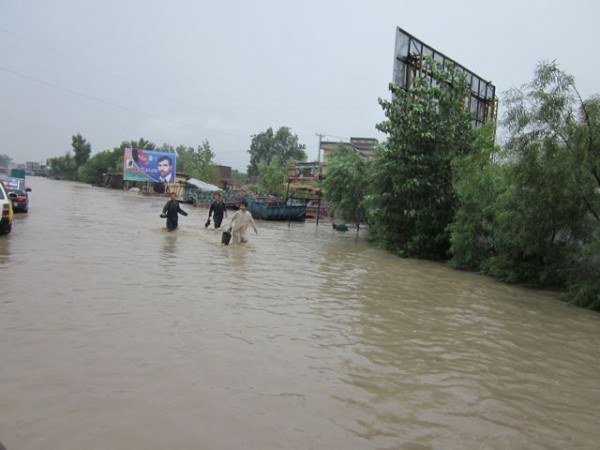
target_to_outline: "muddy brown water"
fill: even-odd
[[[0,440],[8,450],[184,449],[595,449],[600,448],[600,319],[597,314],[567,306],[550,294],[501,284],[480,276],[451,270],[439,264],[397,258],[370,246],[361,236],[334,231],[329,224],[258,222],[259,233],[245,246],[220,246],[220,232],[204,228],[207,210],[184,205],[190,216],[181,218],[178,232],[167,233],[159,213],[166,200],[31,176],[30,213],[17,215],[11,235],[0,237]]]

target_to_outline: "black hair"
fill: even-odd
[[[247,201],[243,200],[239,203],[245,205],[247,208],[248,206],[248,205]]]
[[[162,156],[162,157],[158,159],[157,164],[161,163],[160,162],[165,160],[168,161],[169,165],[172,166],[172,162],[169,156],[165,155]]]

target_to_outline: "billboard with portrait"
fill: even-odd
[[[176,164],[176,154],[167,152],[132,148],[125,148],[124,153],[123,180],[128,181],[139,181],[154,182],[171,183],[175,182]]]

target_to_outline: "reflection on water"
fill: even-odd
[[[259,233],[246,246],[220,246],[221,230],[205,229],[206,210],[188,207],[189,216],[180,218],[178,231],[169,234],[159,214],[165,199],[31,177],[31,212],[17,217],[12,234],[0,239],[0,441],[9,449],[200,448],[239,449],[334,449],[597,448],[600,395],[596,375],[600,373],[599,316],[561,304],[549,294],[502,285],[476,275],[452,271],[438,264],[400,259],[371,247],[353,232],[339,233],[327,225],[258,222]]]
[[[166,262],[171,260],[176,259],[177,243],[177,232],[165,232],[164,240],[164,244],[162,254],[159,256]]]

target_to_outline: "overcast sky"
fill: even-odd
[[[377,99],[390,97],[387,87],[392,78],[396,27],[399,26],[496,85],[499,94],[530,81],[537,62],[556,59],[562,68],[573,75],[584,98],[600,92],[600,26],[600,0],[545,1],[535,0],[476,1],[458,0],[376,0],[314,1],[254,0],[219,1],[193,0],[0,0],[0,154],[8,154],[15,162],[40,161],[66,154],[73,134],[80,133],[91,143],[93,153],[119,146],[122,141],[142,138],[161,144],[196,146],[208,139],[216,155],[215,162],[246,171],[251,135],[288,125],[306,147],[309,159],[317,159],[318,132],[327,135],[324,139],[335,141],[356,137],[386,138],[374,128],[384,117]]]

